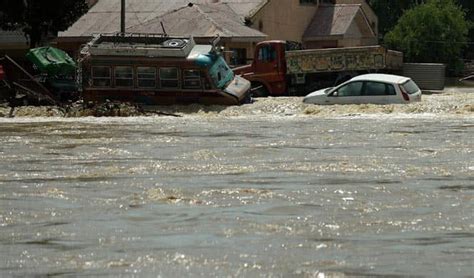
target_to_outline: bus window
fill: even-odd
[[[100,66],[96,66],[92,67],[92,74],[93,86],[98,87],[110,87],[111,85],[111,71],[110,67]]]
[[[116,66],[115,69],[115,85],[118,87],[133,87],[133,68],[130,66]]]
[[[188,89],[197,89],[201,88],[201,84],[200,71],[198,70],[183,70],[183,88]]]
[[[178,88],[179,86],[178,73],[178,69],[176,68],[161,68],[159,69],[160,77],[160,83],[162,88]]]
[[[141,88],[154,88],[156,85],[156,68],[152,67],[137,67],[137,73],[138,87]]]

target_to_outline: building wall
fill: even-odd
[[[312,20],[318,6],[317,4],[300,4],[300,0],[270,0],[251,20],[252,24],[249,26],[268,35],[267,40],[288,40],[300,42],[307,27]]]
[[[258,30],[268,35],[268,40],[276,39],[281,40],[288,40],[301,42],[303,34],[313,18],[321,0],[315,0],[316,4],[300,4],[300,0],[271,0],[259,11],[252,18],[250,27]],[[378,18],[372,9],[365,0],[335,0],[334,3],[339,4],[361,4],[362,10],[374,32],[376,37],[378,36]]]

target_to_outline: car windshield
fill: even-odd
[[[234,77],[234,73],[233,72],[228,66],[224,59],[223,60],[222,56],[218,56],[209,70],[211,77],[218,88],[222,89],[226,87],[228,83],[232,81]]]
[[[419,91],[419,89],[415,82],[411,80],[410,80],[401,85],[409,94],[413,94]]]

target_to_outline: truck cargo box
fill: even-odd
[[[286,52],[287,74],[323,73],[328,72],[357,71],[368,71],[389,70],[391,71],[402,70],[403,66],[403,54],[400,52],[389,50],[381,46],[365,46],[363,47],[349,47],[341,48],[319,49],[288,51]]]

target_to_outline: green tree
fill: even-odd
[[[404,11],[413,7],[423,2],[419,0],[400,0],[396,1],[392,0],[368,0],[369,5],[370,5],[378,17],[379,21],[379,31],[381,35],[385,34],[391,30],[396,24],[398,20],[402,15]]]
[[[387,46],[404,52],[405,60],[409,62],[438,62],[447,63],[451,69],[454,69],[459,63],[463,49],[467,46],[467,37],[471,24],[465,18],[465,11],[452,0],[428,0],[427,3],[418,5],[404,13],[393,30],[385,35],[384,41]]]
[[[28,36],[30,42],[30,46],[34,47],[41,43],[48,34],[56,35],[58,31],[62,31],[67,28],[86,12],[88,7],[85,1],[75,0],[0,0],[0,27],[7,30],[20,29]]]
[[[459,0],[459,4],[465,9],[466,13],[466,17],[472,24],[474,21],[474,1],[472,0]],[[466,58],[470,59],[474,59],[474,28],[471,28],[470,32],[469,33],[469,42],[470,42],[469,46],[466,51],[465,56]]]

